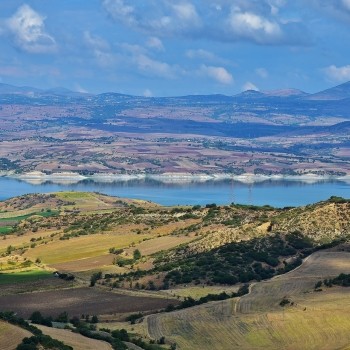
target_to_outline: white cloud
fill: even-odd
[[[329,79],[333,81],[342,82],[349,81],[350,79],[350,65],[348,65],[340,67],[334,66],[336,65],[332,65],[330,66],[325,68],[324,71],[326,75]]]
[[[279,11],[281,7],[285,6],[286,2],[286,0],[268,0],[268,4],[270,5],[271,9],[271,14],[275,16],[279,14]]]
[[[92,35],[89,31],[85,31],[83,35],[84,42],[87,47],[91,50],[98,64],[102,67],[108,67],[113,66],[116,62],[116,58],[111,51],[110,45],[107,41],[100,37],[95,35]]]
[[[249,82],[249,81],[245,83],[242,88],[242,91],[252,90],[257,91],[259,91],[259,89],[256,85],[251,82]]]
[[[150,48],[155,49],[159,51],[164,51],[164,47],[162,41],[157,37],[152,36],[154,37],[149,37],[147,41],[146,42],[146,46]]]
[[[229,19],[229,31],[234,35],[244,38],[249,39],[261,44],[265,44],[272,43],[282,38],[282,31],[279,24],[276,22],[259,15],[252,12],[243,12],[238,8],[236,7],[232,9]]]
[[[172,5],[172,7],[177,17],[184,21],[191,22],[193,23],[196,22],[198,23],[200,20],[199,16],[194,5],[188,2],[183,2],[181,3]]]
[[[288,0],[217,0],[213,1],[207,0],[196,1],[182,0],[161,0],[143,1],[121,0],[102,0],[102,4],[111,18],[131,28],[144,32],[149,36],[164,37],[173,37],[182,36],[186,38],[233,42],[238,41],[252,41],[259,44],[274,45],[301,45],[310,44],[310,38],[306,27],[299,18],[292,21],[284,19],[280,11]],[[336,0],[340,1],[350,1],[350,0]]]
[[[84,36],[84,40],[87,45],[92,48],[102,50],[109,50],[110,48],[110,46],[107,41],[100,37],[99,36],[93,35],[88,31],[84,31],[83,36]]]
[[[264,68],[257,68],[255,71],[258,76],[264,79],[266,79],[269,75],[268,71]]]
[[[345,8],[350,11],[350,0],[341,0],[342,3]]]
[[[164,78],[176,78],[177,68],[165,62],[160,62],[162,61],[155,60],[144,54],[138,54],[140,55],[135,55],[133,59],[137,66],[139,70],[147,75],[149,75]]]
[[[216,60],[217,58],[213,53],[206,50],[200,49],[196,49],[198,50],[189,50],[186,52],[186,56],[191,59],[196,59],[196,58],[212,61]]]
[[[76,83],[74,86],[74,90],[80,93],[87,93],[89,92],[80,85],[81,84]]]
[[[130,5],[131,1],[129,0],[103,0],[102,4],[105,9],[112,18],[128,25],[131,27],[140,29],[147,32],[162,36],[172,35],[186,32],[191,28],[199,26],[201,22],[200,16],[198,14],[195,6],[190,2],[186,1],[178,2],[174,4],[166,0],[144,2],[142,6],[138,5]]]
[[[54,38],[45,31],[45,18],[35,11],[28,5],[26,4],[20,6],[14,15],[5,22],[9,31],[14,37],[14,41],[19,48],[30,53],[47,53],[54,52],[57,48],[56,42]]]
[[[202,65],[200,69],[200,73],[209,77],[222,84],[232,84],[234,80],[233,77],[230,72],[229,72],[223,67],[210,66]]]
[[[145,89],[143,93],[143,96],[146,97],[152,97],[153,95],[152,91],[149,89]]]
[[[136,22],[136,20],[134,17],[135,8],[132,6],[127,4],[122,0],[103,0],[102,3],[109,13],[114,19],[116,19],[132,24]]]

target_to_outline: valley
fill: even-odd
[[[26,173],[37,172],[47,174],[69,172],[82,175],[103,174],[133,175],[138,174],[223,174],[239,175],[247,173],[269,175],[290,175],[311,174],[339,176],[349,174],[349,139],[348,134],[350,119],[348,112],[350,94],[348,82],[328,91],[326,95],[290,94],[283,95],[248,91],[234,96],[217,95],[149,98],[111,93],[97,95],[63,92],[32,91],[28,88],[16,91],[16,88],[4,85],[0,94],[0,117],[1,121],[0,138],[0,170],[2,174]]]

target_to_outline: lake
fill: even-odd
[[[318,181],[314,183],[309,183],[293,180],[270,180],[258,183],[248,184],[227,180],[217,181],[195,182],[182,184],[176,183],[164,183],[150,179],[108,183],[95,182],[90,180],[85,180],[78,183],[69,185],[55,184],[49,182],[37,185],[11,178],[0,177],[0,201],[12,197],[30,193],[45,193],[61,191],[79,191],[98,192],[114,196],[142,199],[156,202],[163,205],[193,205],[197,204],[204,205],[209,203],[224,204],[229,204],[233,202],[243,204],[263,205],[268,204],[276,207],[295,206],[304,205],[327,199],[332,195],[350,198],[350,184],[344,181]]]

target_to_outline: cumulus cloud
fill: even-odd
[[[115,19],[117,19],[127,23],[132,24],[136,23],[136,19],[134,16],[134,7],[128,4],[127,4],[122,0],[103,0],[102,2],[104,7],[105,7],[110,15]]]
[[[257,75],[261,78],[266,79],[269,75],[268,71],[266,70],[268,69],[262,68],[257,68],[255,71]]]
[[[242,87],[242,91],[252,90],[257,91],[259,91],[259,89],[256,85],[251,82],[247,81],[249,82],[246,82]]]
[[[98,64],[102,67],[109,67],[115,64],[116,58],[111,51],[110,45],[107,41],[100,37],[92,34],[88,31],[84,31],[83,36],[84,42],[87,48],[90,49]]]
[[[45,17],[34,11],[29,5],[25,4],[20,6],[13,16],[6,20],[6,26],[11,35],[13,36],[16,46],[25,51],[31,53],[50,53],[55,51],[57,47],[54,37],[47,33],[45,27]]]
[[[291,21],[284,19],[280,12],[286,3],[286,0],[220,0],[214,1],[204,0],[200,1],[178,0],[171,1],[167,0],[150,1],[139,3],[129,0],[102,0],[103,6],[111,18],[134,29],[144,31],[149,35],[158,37],[181,36],[194,39],[208,39],[218,41],[251,41],[259,44],[274,45],[304,45],[309,42],[306,28],[301,21]]]
[[[349,12],[350,10],[350,0],[343,0],[341,1],[342,3],[346,10],[347,9]]]
[[[273,21],[252,12],[246,12],[242,11],[238,8],[234,8],[231,13],[228,21],[229,27],[229,31],[234,35],[242,38],[249,39],[261,44],[266,44],[275,42],[280,41],[283,35],[280,25],[275,21]]]
[[[330,65],[330,66],[325,68],[324,71],[326,75],[330,80],[338,82],[345,82],[350,80],[350,65],[349,65],[338,67],[334,65]]]
[[[232,84],[234,80],[232,74],[225,69],[224,67],[220,67],[212,66],[202,65],[200,69],[200,73],[211,78],[217,82],[228,85],[228,84]]]
[[[228,62],[228,61],[222,58],[207,50],[201,49],[189,49],[191,50],[187,50],[185,54],[187,58],[198,60],[197,59],[207,62],[214,62],[218,64],[226,64],[231,63],[232,65],[232,62]]]
[[[146,42],[146,46],[152,49],[155,49],[159,51],[164,51],[164,47],[162,41],[157,37],[152,36],[151,38],[150,36]]]
[[[133,57],[133,60],[137,67],[139,71],[149,76],[153,76],[163,78],[173,79],[177,77],[178,69],[177,67],[161,61],[153,59],[145,54],[138,54]]]
[[[177,1],[173,3],[169,1],[163,0],[155,2],[153,1],[145,2],[140,5],[131,5],[134,3],[129,0],[102,0],[102,4],[106,11],[112,18],[129,26],[135,28],[158,35],[167,36],[187,33],[195,28],[201,26],[201,20],[194,5],[188,1]]]
[[[84,31],[83,36],[84,36],[84,40],[87,45],[92,48],[102,50],[109,50],[110,48],[110,46],[108,42],[104,39],[98,36],[92,34],[88,31]]]
[[[350,15],[350,0],[310,0],[310,4],[316,9],[320,11],[326,15],[331,16],[337,19],[345,21],[347,23],[349,23]]]
[[[88,93],[88,91],[79,84],[77,83],[75,83],[74,86],[74,90],[80,93]]]
[[[145,89],[143,93],[143,96],[146,97],[152,97],[153,95],[152,91],[149,89]]]
[[[200,22],[200,18],[195,7],[192,3],[186,2],[181,2],[183,3],[173,4],[172,7],[177,17],[186,22],[198,23]]]

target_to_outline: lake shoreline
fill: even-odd
[[[310,174],[296,175],[268,175],[252,174],[248,173],[240,175],[236,175],[227,173],[207,174],[177,173],[149,174],[124,174],[98,173],[90,175],[82,175],[72,172],[66,172],[47,174],[37,171],[19,174],[8,172],[0,172],[0,176],[17,179],[34,184],[41,184],[46,182],[50,182],[60,184],[74,184],[86,180],[102,183],[125,182],[136,180],[153,180],[165,183],[186,183],[231,180],[237,182],[248,184],[252,184],[267,181],[279,181],[283,180],[294,181],[298,181],[308,183],[313,183],[321,181],[330,181],[334,180],[339,181],[350,182],[350,175],[340,176]]]
[[[143,177],[138,179],[132,178],[128,182],[124,176],[122,180],[117,181],[115,177],[105,177],[103,183],[101,178],[92,180],[89,178],[71,177],[66,173],[66,177],[54,179],[50,176],[23,179],[18,177],[0,176],[0,201],[31,193],[51,193],[63,191],[90,192],[96,192],[117,197],[147,200],[166,206],[181,205],[204,205],[211,203],[226,205],[233,203],[256,205],[270,205],[275,207],[298,206],[310,204],[327,199],[334,195],[350,199],[350,180],[342,178],[342,180],[317,177],[307,177],[301,182],[300,178],[291,180],[273,177],[273,180],[263,177],[264,181],[248,182],[240,182],[233,180],[220,178],[215,180],[211,177],[205,181],[194,181],[198,178],[189,177],[181,178],[177,182],[170,176],[161,181]]]

